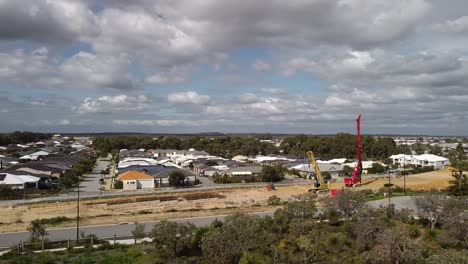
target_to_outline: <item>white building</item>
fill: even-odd
[[[118,179],[122,181],[123,183],[123,189],[126,190],[146,189],[150,189],[155,187],[155,181],[153,176],[137,171],[128,171],[118,176]]]
[[[18,175],[6,173],[0,173],[0,185],[7,185],[13,188],[20,189],[26,188],[25,187],[25,185],[29,183],[30,184],[35,184],[35,188],[38,188],[38,183],[40,179],[39,177],[36,177],[28,175]]]
[[[412,165],[422,167],[428,167],[432,166],[436,169],[440,169],[450,165],[449,159],[435,155],[431,154],[413,155],[399,154],[390,156],[390,160],[391,158],[393,163],[401,166],[408,165]]]

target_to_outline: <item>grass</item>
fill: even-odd
[[[55,225],[60,224],[66,222],[70,222],[75,220],[74,218],[70,218],[63,216],[57,216],[59,217],[50,218],[40,219],[40,223],[42,224],[49,225]]]

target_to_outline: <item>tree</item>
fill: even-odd
[[[365,202],[365,198],[364,194],[360,192],[345,191],[341,191],[337,193],[336,197],[330,197],[324,200],[326,204],[327,204],[329,208],[332,208],[341,213],[345,216],[349,218],[355,214],[359,210],[364,206]]]
[[[40,219],[36,219],[32,221],[27,229],[30,233],[30,241],[32,242],[41,241],[45,238],[44,237],[48,235],[48,233],[46,230],[45,226],[41,221]]]
[[[375,163],[372,163],[372,165],[370,169],[368,169],[368,173],[375,174],[377,174],[385,172],[386,167],[381,164],[377,162],[373,162]]]
[[[345,165],[340,173],[340,176],[351,176],[353,172],[353,168],[347,165]]]
[[[172,186],[178,187],[179,186],[184,186],[186,177],[181,171],[176,170],[169,173],[169,185]]]
[[[118,180],[114,182],[114,188],[117,189],[123,189],[123,182],[124,181]]]
[[[308,200],[310,201],[299,201],[291,202],[285,205],[284,208],[279,209],[274,212],[274,219],[278,222],[282,223],[283,227],[294,219],[309,219],[313,218],[316,212],[316,207],[314,201]]]
[[[400,228],[388,228],[378,235],[377,242],[379,246],[373,248],[369,253],[369,257],[370,263],[393,263],[408,264],[417,263],[420,258],[422,253],[422,249],[415,241],[411,240],[407,237],[406,232]]]
[[[204,258],[211,263],[239,263],[240,260],[244,252],[253,252],[257,250],[262,250],[267,248],[274,243],[274,235],[272,229],[271,223],[266,222],[258,217],[249,215],[234,215],[226,217],[222,227],[213,229],[204,237],[202,239],[202,244],[201,246]]]
[[[423,196],[415,197],[415,203],[417,207],[420,218],[425,219],[429,221],[429,225],[431,229],[434,229],[443,214],[443,210],[445,201],[445,198],[442,196],[431,194]]]
[[[283,167],[279,166],[270,166],[268,165],[263,167],[261,172],[260,175],[261,179],[266,182],[277,182],[282,180],[284,175],[284,171]]]
[[[150,234],[155,244],[156,248],[165,254],[169,257],[173,257],[180,256],[183,251],[190,245],[195,227],[193,224],[184,224],[163,220],[155,225]]]
[[[463,173],[468,167],[468,160],[465,154],[463,146],[460,142],[456,148],[454,152],[450,156],[452,165],[455,169],[452,169],[452,175],[454,180],[450,181],[450,185],[448,188],[449,194],[457,196],[468,196],[468,179],[467,175]]]
[[[143,239],[145,236],[145,225],[137,222],[134,223],[135,227],[131,232],[134,238],[136,244],[138,239]]]

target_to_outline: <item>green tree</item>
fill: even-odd
[[[137,241],[137,240],[142,239],[145,237],[145,225],[137,222],[134,223],[135,227],[131,232],[134,238],[135,242],[136,245]]]
[[[169,173],[169,185],[174,187],[183,186],[185,185],[185,181],[186,177],[181,171],[176,170]]]
[[[456,196],[464,196],[468,195],[468,177],[464,172],[468,167],[468,160],[464,151],[463,144],[459,143],[456,148],[455,151],[451,153],[450,157],[452,166],[453,166],[452,173],[454,180],[450,181],[450,185],[448,188],[449,193]]]
[[[41,241],[45,238],[44,237],[48,235],[48,231],[47,233],[44,223],[43,225],[40,219],[36,219],[32,221],[31,222],[27,229],[30,233],[30,241],[33,242]]]
[[[270,166],[268,165],[263,167],[261,172],[260,175],[262,181],[269,182],[276,182],[281,181],[284,177],[284,170],[282,166]]]
[[[162,220],[162,221],[155,225],[151,232],[150,236],[151,236],[157,249],[162,252],[169,257],[173,257],[180,256],[184,250],[188,248],[191,243],[192,238],[194,234],[195,226],[192,224],[183,224],[175,222],[171,222],[166,220]]]
[[[383,165],[377,162],[376,162],[372,163],[372,164],[371,168],[368,169],[368,173],[375,174],[377,174],[385,172],[386,167]]]
[[[204,258],[209,262],[214,263],[239,263],[240,260],[244,252],[253,252],[257,250],[267,249],[270,245],[274,244],[274,237],[273,232],[271,229],[271,224],[264,221],[258,217],[249,215],[235,215],[226,217],[222,227],[211,230],[202,240],[202,250]]]

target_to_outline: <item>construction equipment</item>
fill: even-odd
[[[357,160],[354,168],[352,177],[348,177],[344,179],[345,186],[348,187],[352,187],[361,184],[362,165],[361,154],[361,145],[360,128],[361,114],[360,114],[357,119],[357,133],[356,152]]]
[[[315,159],[314,153],[312,151],[308,151],[307,154],[314,168],[315,174],[315,178],[314,187],[307,191],[316,193],[320,191],[328,191],[330,188],[330,183],[328,180],[325,184],[325,182]]]
[[[273,184],[268,184],[266,187],[267,191],[276,191],[277,189],[277,187]]]

